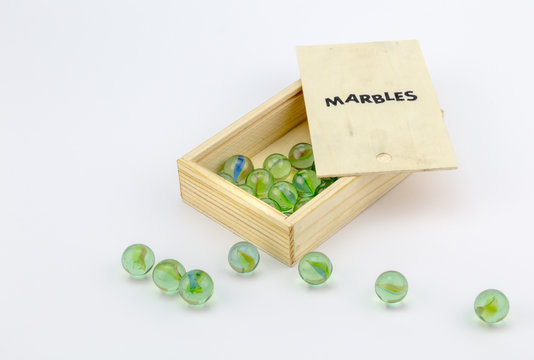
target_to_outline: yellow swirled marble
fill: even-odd
[[[322,284],[327,281],[331,274],[332,270],[332,264],[328,257],[322,253],[318,252],[310,252],[303,256],[299,263],[298,269],[300,277],[309,284],[314,285],[318,285]]]
[[[485,322],[490,324],[502,321],[507,315],[509,311],[509,302],[506,296],[501,291],[493,289],[487,289],[479,294],[475,299],[474,308],[475,312],[480,319]]]
[[[232,246],[228,254],[228,261],[233,270],[240,273],[249,273],[253,271],[257,266],[259,262],[260,258],[259,252],[255,246],[247,242],[239,242]]]
[[[130,246],[123,252],[121,260],[123,268],[134,278],[144,278],[152,268],[154,264],[155,260],[154,254],[151,249],[147,246],[143,244],[135,244]]]
[[[379,275],[375,283],[375,291],[378,297],[383,301],[387,303],[395,303],[399,302],[406,296],[408,289],[408,283],[405,277],[400,273],[396,271],[387,271]]]

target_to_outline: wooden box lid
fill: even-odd
[[[418,42],[414,40],[401,41],[296,47],[306,109],[315,159],[315,165],[318,176],[345,176],[404,171],[408,172],[457,168],[457,163],[437,99]]]

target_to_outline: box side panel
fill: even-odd
[[[285,216],[261,201],[231,184],[214,173],[198,165],[182,159],[178,161],[181,196],[184,201],[204,214],[210,217],[241,237],[249,241],[287,265],[292,264],[293,252],[293,245],[290,238],[290,227],[285,220]]]
[[[304,121],[298,125],[286,134],[259,152],[253,157],[251,159],[256,167],[261,167],[264,162],[265,158],[274,153],[279,153],[288,156],[290,149],[295,145],[302,142],[310,143],[310,138],[308,125],[307,121]]]
[[[300,81],[298,81],[269,100],[186,155],[184,159],[195,162],[213,171],[218,171],[224,161],[229,157],[236,154],[243,154],[251,158],[301,123],[306,119],[306,114]]]
[[[304,206],[299,214],[289,218],[294,224],[293,234],[295,247],[294,252],[295,262],[308,252],[311,251],[359,214],[409,175],[408,173],[396,173],[394,174],[370,175],[340,179],[332,185],[329,193],[325,194],[326,198],[317,206],[311,202]]]

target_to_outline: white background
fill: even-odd
[[[373,359],[534,359],[533,214],[534,153],[533,88],[533,7],[528,1],[269,1],[264,3],[221,1],[51,1],[1,0],[0,9],[0,359],[233,359]],[[299,78],[294,46],[399,39],[419,39],[458,159],[459,170],[414,174],[318,248],[332,259],[334,272],[326,287],[310,289],[299,279],[296,268],[289,268],[263,253],[257,271],[250,277],[239,276],[227,266],[227,250],[240,238],[180,201],[175,160]],[[136,241],[148,244],[159,258],[177,258],[187,269],[202,268],[213,276],[216,292],[205,308],[189,308],[179,297],[162,295],[150,280],[131,280],[119,264],[122,250]],[[477,293],[487,288],[501,289],[512,303],[509,316],[501,326],[487,327],[475,317],[472,306]],[[397,269],[407,276],[411,288],[403,306],[389,309],[377,301],[373,287],[376,276],[388,269]]]

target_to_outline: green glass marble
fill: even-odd
[[[266,198],[262,198],[261,201],[262,201],[279,211],[281,210],[279,205],[274,201],[272,199]]]
[[[252,161],[247,157],[243,155],[235,155],[226,160],[223,166],[223,172],[231,176],[236,183],[240,184],[244,183],[247,177],[254,169]]]
[[[184,275],[181,280],[179,286],[179,293],[186,302],[192,305],[201,305],[208,301],[213,294],[214,286],[213,281],[207,273],[201,270],[191,270]]]
[[[143,244],[135,244],[130,246],[123,252],[121,261],[123,267],[132,277],[137,278],[144,278],[152,268],[154,264],[155,260],[154,254],[152,250],[147,246]]]
[[[304,197],[315,196],[316,188],[321,184],[321,180],[317,177],[315,172],[313,170],[305,169],[297,172],[293,178],[293,184],[298,192],[299,196]]]
[[[328,184],[329,185],[330,185],[339,179],[337,178],[339,177],[324,177],[319,179],[321,180],[321,181]]]
[[[238,185],[238,187],[250,194],[254,196],[256,196],[256,194],[254,190],[249,186],[245,184],[240,184],[242,185]]]
[[[271,173],[264,169],[259,169],[252,171],[249,175],[246,180],[246,185],[252,188],[255,192],[257,197],[261,199],[267,197],[269,192],[275,181]]]
[[[322,183],[318,186],[317,187],[315,191],[315,195],[317,195],[323,191],[328,187],[328,184],[324,182],[320,182]]]
[[[315,191],[315,195],[317,195],[323,191],[328,187],[338,180],[338,178],[336,177],[329,177],[327,178],[320,178],[321,182],[321,184],[317,187]]]
[[[272,154],[268,156],[265,160],[263,164],[263,168],[271,173],[276,181],[283,180],[287,178],[291,172],[292,167],[291,163],[287,157],[281,154],[275,153],[277,154]]]
[[[173,259],[167,259],[158,263],[154,268],[152,275],[153,280],[156,286],[166,293],[169,294],[174,294],[178,292],[178,289],[181,278],[185,275],[186,271],[183,265],[179,262]]]
[[[487,289],[479,294],[475,299],[474,308],[475,312],[480,319],[485,322],[491,324],[502,321],[507,315],[509,311],[509,302],[506,296],[501,291],[493,289]]]
[[[297,202],[298,196],[297,190],[295,189],[294,185],[286,181],[279,181],[274,184],[269,191],[268,196],[271,200],[275,201],[279,206],[281,211],[284,212],[292,211],[294,206]]]
[[[375,291],[378,297],[383,301],[387,303],[395,303],[399,302],[406,296],[408,289],[408,283],[405,277],[400,273],[396,271],[387,271],[379,275],[375,283]]]
[[[233,177],[227,174],[222,172],[219,172],[216,174],[220,176],[224,179],[235,185],[238,184],[234,181]]]
[[[259,262],[260,258],[259,252],[255,246],[247,242],[243,241],[237,243],[230,248],[228,255],[228,261],[233,270],[239,273],[249,273],[253,271],[257,266]]]
[[[311,145],[306,143],[299,143],[292,147],[289,153],[289,159],[293,167],[300,170],[307,169],[311,168],[314,162],[313,150]]]
[[[305,197],[299,198],[297,202],[294,207],[294,211],[296,211],[302,207],[305,204],[310,201],[313,197],[309,196],[311,197]]]
[[[314,285],[318,285],[322,284],[327,281],[331,274],[332,270],[332,266],[331,262],[327,256],[322,253],[318,252],[309,252],[300,260],[298,268],[299,274],[302,279],[309,284]]]

